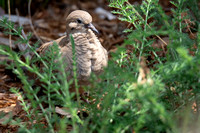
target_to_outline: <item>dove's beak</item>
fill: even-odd
[[[98,34],[99,34],[98,30],[96,29],[92,23],[87,24],[86,25],[85,24],[86,28],[90,28],[90,29]]]

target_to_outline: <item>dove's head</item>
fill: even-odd
[[[95,32],[98,33],[98,30],[93,26],[91,22],[92,22],[92,17],[88,12],[81,10],[76,10],[72,12],[71,12],[66,19],[67,25],[67,31],[66,29],[67,34],[79,32],[87,32],[88,29],[90,29]]]

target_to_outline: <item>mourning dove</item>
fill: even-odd
[[[66,71],[71,73],[71,78],[73,74],[72,68],[73,68],[72,62],[74,61],[72,59],[73,55],[72,50],[72,46],[70,40],[70,34],[74,37],[75,46],[77,69],[78,80],[85,81],[87,81],[93,71],[96,74],[102,72],[103,68],[107,66],[108,58],[107,50],[103,47],[98,39],[94,33],[94,32],[98,32],[94,26],[92,24],[92,19],[91,15],[87,12],[82,10],[77,10],[72,12],[71,12],[66,19],[66,35],[54,41],[46,43],[42,45],[39,49],[39,53],[40,55],[44,55],[49,46],[53,45],[53,42],[57,43],[63,59],[63,61],[67,63]]]

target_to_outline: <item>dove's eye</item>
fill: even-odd
[[[79,19],[77,19],[77,22],[81,24],[83,22]]]

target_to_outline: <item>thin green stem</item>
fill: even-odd
[[[80,100],[79,89],[77,75],[77,64],[76,59],[77,61],[76,56],[75,44],[74,39],[72,35],[73,34],[70,34],[70,38],[72,46],[72,51],[73,55],[72,60],[73,58],[73,73],[75,86],[77,99],[78,103],[78,107],[80,108]]]
[[[54,133],[53,127],[51,123],[47,114],[46,113],[46,112],[43,107],[41,103],[40,104],[40,100],[35,93],[33,93],[33,95],[39,105],[39,106],[43,113],[45,118],[52,133]],[[27,81],[23,73],[19,71],[21,69],[19,64],[16,63],[17,70],[16,68],[17,71],[15,71],[19,76],[22,80],[23,84],[26,85],[31,92],[34,92],[34,91],[30,84],[29,85],[28,79]]]
[[[144,25],[144,34],[146,32],[147,26],[147,21],[149,17],[149,8],[151,4],[151,0],[148,2],[147,1],[148,5],[146,11]],[[141,61],[141,57],[144,49],[144,46],[146,41],[146,37],[147,36],[143,35],[142,44],[141,45],[139,57],[139,63]]]
[[[66,79],[66,80],[63,80],[63,88],[65,88],[66,97],[64,98],[66,99],[65,102],[67,108],[68,106],[71,116],[72,114],[72,125],[74,129],[74,132],[78,132],[78,128],[76,124],[76,122],[82,123],[82,122],[77,115],[77,112],[75,108],[73,107],[70,94],[69,91],[69,85],[67,81],[67,74],[66,76],[65,67],[62,59],[60,56],[59,60],[59,64],[60,62],[61,66],[60,68],[62,73],[63,79]]]

